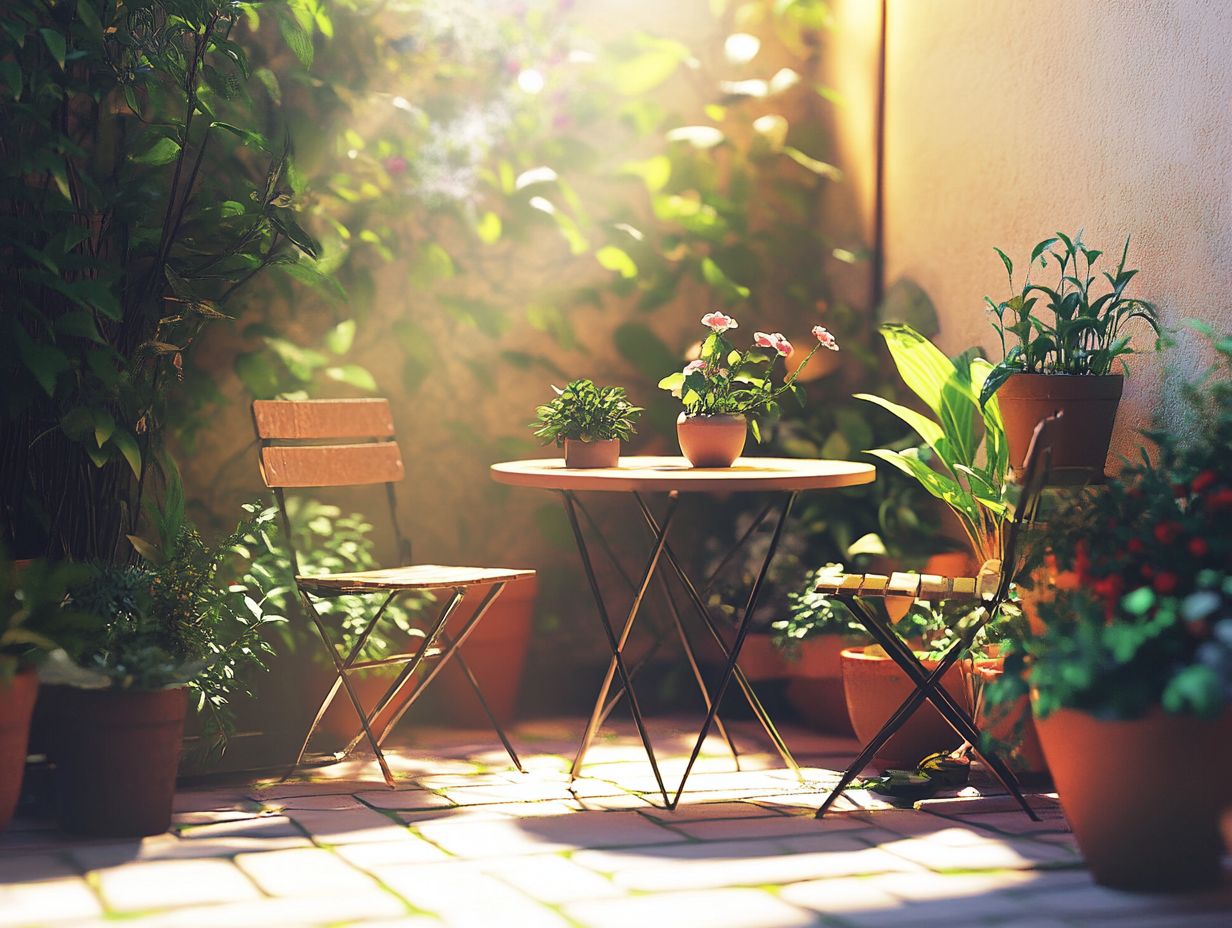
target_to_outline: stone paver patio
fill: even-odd
[[[818,823],[811,813],[856,747],[852,742],[788,730],[787,738],[808,770],[803,788],[758,741],[746,736],[740,772],[717,740],[709,741],[677,812],[656,808],[653,780],[636,737],[618,726],[595,742],[583,778],[570,786],[566,770],[582,721],[524,723],[515,734],[529,772],[520,776],[488,733],[413,729],[390,758],[401,786],[386,790],[372,764],[361,757],[290,783],[264,782],[179,792],[174,833],[136,842],[66,838],[43,823],[18,820],[0,840],[0,926],[84,926],[124,923],[165,926],[383,925],[388,926],[690,926],[760,928],[795,926],[1059,925],[1194,926],[1232,925],[1232,883],[1216,894],[1173,898],[1114,892],[1092,884],[1053,796],[1035,797],[1044,821],[1034,824],[997,796],[932,800],[920,810],[896,809],[856,792],[841,811]],[[653,728],[669,782],[683,768],[688,726],[657,718]]]

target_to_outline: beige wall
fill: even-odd
[[[1113,251],[1132,233],[1131,266],[1140,266],[1136,294],[1159,304],[1169,326],[1195,316],[1232,329],[1232,4],[1223,0],[889,0],[886,147],[886,279],[909,276],[924,286],[942,314],[942,346],[953,352],[978,342],[991,350],[996,342],[981,307],[982,295],[1004,296],[1004,272],[991,247],[998,245],[1024,264],[1032,245],[1056,229],[1072,231],[1085,225],[1087,243]],[[1118,421],[1114,452],[1138,447],[1134,431],[1170,393],[1159,361],[1141,357],[1133,367]],[[1202,363],[1200,346],[1187,335],[1172,358],[1175,373],[1190,373]]]

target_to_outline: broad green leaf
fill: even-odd
[[[648,191],[656,193],[663,189],[669,181],[671,174],[671,161],[666,155],[657,155],[641,161],[630,161],[623,164],[620,169],[620,173],[636,176],[642,179]]]
[[[493,244],[501,238],[502,232],[502,223],[500,218],[496,213],[489,211],[483,214],[476,226],[476,233],[481,241],[485,244]]]
[[[356,364],[349,364],[340,366],[326,368],[324,372],[327,377],[338,382],[344,383],[368,392],[376,392],[378,387],[374,377],[366,368]]]
[[[944,430],[937,422],[914,410],[875,395],[867,394],[854,394],[855,398],[876,404],[892,412],[916,432],[946,466],[950,466],[950,453]]]
[[[0,78],[8,88],[15,101],[20,99],[23,85],[21,67],[14,61],[10,59],[0,61]]]
[[[451,279],[455,274],[455,264],[447,250],[437,242],[429,241],[417,250],[410,264],[409,275],[412,282],[422,287],[437,281]]]
[[[279,29],[284,40],[303,67],[308,68],[312,66],[314,58],[314,48],[312,38],[305,26],[300,24],[295,18],[284,16],[279,18]]]
[[[931,468],[911,452],[898,452],[881,449],[875,449],[867,452],[917,480],[931,495],[947,503],[969,526],[977,525],[980,517],[978,506],[972,498],[956,481],[939,473]]]
[[[357,329],[357,322],[353,319],[348,319],[339,323],[327,332],[324,339],[327,349],[337,355],[343,355],[351,349]]]
[[[66,58],[66,44],[64,36],[57,31],[47,28],[40,28],[38,31],[42,37],[48,49],[61,70],[64,69]]]
[[[638,272],[637,265],[625,251],[613,245],[607,245],[598,249],[595,253],[596,260],[605,269],[619,273],[622,278],[631,278],[636,276]]]
[[[733,281],[711,257],[707,256],[702,261],[701,268],[703,279],[712,287],[719,291],[721,295],[730,300],[747,298],[750,293],[749,288]]]
[[[142,463],[142,456],[137,441],[133,435],[123,430],[116,430],[108,442],[117,449],[129,465],[135,477],[139,479],[141,475]]]

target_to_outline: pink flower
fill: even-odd
[[[834,336],[824,326],[818,325],[813,327],[812,333],[821,345],[830,350],[839,351],[839,346]]]
[[[405,173],[408,167],[408,163],[406,159],[400,156],[392,156],[384,160],[384,165],[388,173],[395,176]]]
[[[704,372],[706,365],[704,361],[700,359],[692,360],[683,368],[683,374],[687,376],[695,372],[700,371]]]
[[[792,349],[792,345],[782,333],[772,333],[756,332],[754,336],[754,342],[757,347],[768,348],[775,350],[780,355],[785,356],[791,353]]]
[[[728,316],[721,312],[711,312],[702,317],[702,324],[708,327],[717,334],[721,334],[729,329],[734,329],[739,327],[737,322],[733,318]]]

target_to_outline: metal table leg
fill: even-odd
[[[654,776],[665,803],[671,807],[667,792],[622,653],[663,550],[679,500],[678,493],[669,494],[668,506],[661,531],[655,541],[621,634],[618,639],[611,623],[582,529],[578,519],[575,501],[572,492],[562,491],[565,507],[602,626],[612,652],[612,657],[571,771],[573,777],[577,777],[583,760],[596,731],[614,676],[618,673],[628,698],[630,710],[653,771]]]

